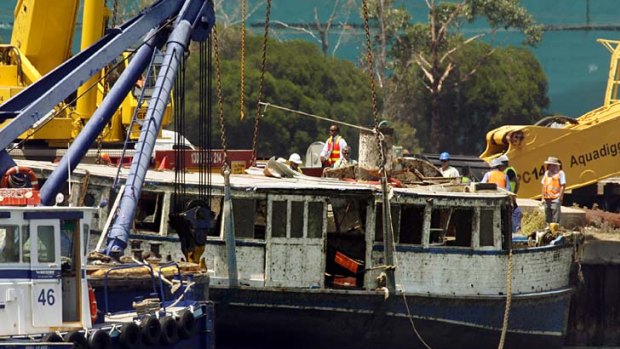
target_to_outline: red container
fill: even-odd
[[[336,264],[337,264],[350,271],[355,274],[357,274],[361,269],[362,265],[363,264],[353,259],[338,251],[336,251],[335,260]]]

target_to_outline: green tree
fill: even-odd
[[[370,125],[372,119],[368,77],[350,62],[325,56],[316,45],[303,41],[289,41],[285,42],[269,41],[268,53],[262,101],[309,113],[324,116],[357,125]],[[220,49],[223,97],[228,148],[250,149],[252,145],[262,50],[262,37],[248,34],[246,38],[246,98],[248,105],[244,120],[239,119],[240,63],[240,36],[238,27],[219,33],[218,43]],[[326,139],[330,122],[307,117],[270,107],[265,112],[262,107],[258,143],[258,156],[263,159],[272,156],[286,156],[295,151],[303,156],[308,146],[314,141]],[[186,111],[187,125],[196,125],[198,113],[198,54],[190,55],[186,73]],[[355,128],[341,126],[342,135],[356,150],[359,136]],[[218,120],[214,120],[212,137],[215,141],[214,146],[220,146]],[[194,143],[198,137],[196,129],[190,127],[185,135]]]
[[[439,128],[442,138],[441,149],[459,153],[470,154],[483,151],[486,130],[505,124],[530,124],[541,116],[544,108],[548,105],[546,77],[539,63],[530,51],[524,48],[511,47],[494,49],[488,44],[481,42],[474,42],[459,50],[452,58],[455,68],[451,75],[445,80],[447,87],[442,95],[439,113],[447,116]],[[432,114],[432,96],[424,82],[424,73],[414,65],[409,65],[406,69],[397,71],[390,81],[395,94],[392,98],[403,102],[390,105],[388,111],[402,121],[409,121],[416,126],[421,144],[428,146],[433,144],[432,121],[428,116]],[[493,54],[489,55],[491,49]]]
[[[429,141],[423,144],[432,151],[438,151],[445,148],[447,144],[452,142],[452,134],[445,133],[445,124],[455,124],[452,115],[441,112],[451,108],[446,103],[451,95],[462,89],[459,85],[471,78],[496,50],[490,46],[481,46],[487,49],[486,54],[476,55],[478,61],[468,65],[470,70],[458,66],[460,53],[487,33],[481,32],[467,38],[460,34],[461,26],[481,19],[486,20],[492,31],[502,28],[513,28],[523,32],[526,44],[535,44],[541,39],[542,27],[535,24],[533,18],[520,4],[519,0],[465,0],[457,1],[425,0],[428,10],[428,22],[415,24],[401,22],[402,12],[389,11],[393,1],[369,0],[372,8],[382,4],[381,11],[371,12],[372,18],[380,23],[401,23],[400,27],[388,32],[393,42],[391,54],[394,58],[394,75],[401,74],[413,67],[420,73],[416,75],[427,92],[428,101],[423,102],[431,104],[426,109],[430,114]],[[400,94],[399,85],[386,86],[388,105],[399,104],[399,101],[392,98],[392,93]],[[377,46],[382,47],[385,43],[379,42]],[[396,17],[396,21],[392,21],[391,16]],[[395,77],[396,83],[402,79]]]

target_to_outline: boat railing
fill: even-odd
[[[171,267],[176,267],[177,272],[173,279],[177,279],[181,286],[183,281],[180,268],[177,262],[167,262],[169,263],[159,264],[159,267],[157,271],[157,275],[159,275],[160,298],[162,303],[162,307],[164,312],[166,311],[166,303],[164,287],[163,282],[164,284],[164,277],[162,272],[164,268]],[[171,296],[174,296],[175,291],[174,284],[175,283],[171,283],[172,288],[171,291]]]
[[[153,291],[153,294],[157,294],[156,284],[155,282],[154,271],[152,266],[148,264],[133,263],[131,264],[127,264],[113,267],[107,270],[104,277],[104,290],[105,310],[105,314],[110,314],[108,308],[109,302],[108,295],[108,282],[109,274],[113,271],[117,270],[133,268],[138,267],[143,267],[149,269],[150,273]]]

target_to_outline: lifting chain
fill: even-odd
[[[245,102],[244,98],[245,92],[245,36],[246,5],[246,0],[241,0],[242,9],[241,38],[241,51],[240,74],[240,119],[243,120],[245,116]]]
[[[373,55],[370,34],[367,1],[363,0],[362,5],[366,43],[367,53],[367,62],[370,80],[370,87],[372,107],[372,112],[373,116],[376,140],[380,151],[380,170],[385,176],[385,157],[384,150],[382,146],[381,138],[379,128],[377,105],[377,100],[375,88]]]
[[[117,19],[118,15],[119,0],[114,0],[113,10],[112,21],[112,28],[116,27],[118,18]]]
[[[222,169],[223,170],[229,167],[227,149],[227,144],[225,123],[224,119],[223,102],[222,87],[221,74],[219,53],[218,44],[217,26],[214,26],[212,30],[213,52],[215,60],[216,82],[217,106],[217,111],[219,118],[221,137],[221,145],[223,150],[224,158]]]
[[[269,23],[271,4],[271,0],[267,0],[266,8],[265,23],[264,39],[263,41],[262,58],[260,74],[259,87],[257,103],[256,107],[255,122],[253,138],[252,145],[252,157],[250,163],[253,167],[256,163],[257,153],[257,142],[259,130],[259,122],[261,115],[261,108],[260,103],[262,99],[263,95],[264,77],[266,66],[266,61],[268,38],[269,27]]]

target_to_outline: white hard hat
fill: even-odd
[[[289,162],[295,163],[299,165],[300,164],[302,164],[302,160],[299,154],[297,153],[292,153],[289,158]]]
[[[496,159],[491,160],[490,165],[491,168],[495,168],[501,166],[502,164],[502,160],[501,162],[499,158],[494,158]]]
[[[500,162],[509,162],[509,160],[508,156],[504,154],[497,158]]]

